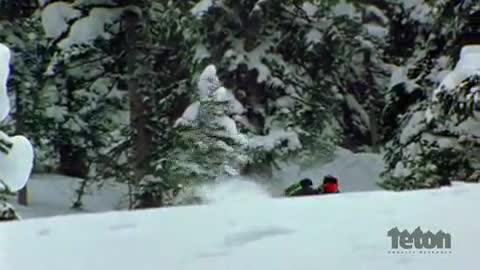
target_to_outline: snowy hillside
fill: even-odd
[[[188,269],[229,270],[242,269],[274,270],[293,269],[367,269],[371,270],[400,269],[477,269],[477,245],[480,241],[480,230],[474,202],[480,197],[480,187],[476,185],[454,185],[454,187],[436,190],[395,193],[382,191],[362,193],[354,193],[295,199],[273,199],[257,194],[243,201],[225,201],[209,206],[169,208],[125,213],[121,212],[29,220],[0,225],[0,270],[86,270],[128,270],[135,269],[148,270],[167,269],[184,270]],[[419,226],[425,232],[429,230],[435,233],[440,230],[451,235],[451,248],[431,251],[424,249],[409,249],[409,253],[391,254],[391,240],[386,233],[394,227],[411,232]]]

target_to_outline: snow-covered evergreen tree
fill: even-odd
[[[474,147],[476,139],[475,131],[478,127],[475,118],[470,117],[475,114],[475,73],[477,69],[470,61],[477,58],[473,44],[479,44],[478,34],[479,26],[472,27],[472,22],[477,20],[476,12],[480,7],[478,3],[468,2],[455,3],[446,1],[440,1],[430,4],[424,3],[421,8],[411,6],[410,20],[416,20],[416,29],[412,32],[418,34],[413,38],[415,46],[405,65],[397,69],[392,77],[390,101],[386,109],[390,127],[398,133],[388,145],[386,155],[387,169],[384,174],[386,181],[381,185],[387,188],[398,190],[436,187],[453,180],[470,181],[478,181],[478,162],[475,157],[478,153],[478,148]],[[457,61],[453,72],[449,67]],[[418,16],[419,10],[428,16]]]
[[[235,122],[232,118],[241,106],[230,91],[222,86],[217,76],[215,65],[208,65],[200,76],[197,85],[197,93],[195,102],[191,104],[176,122],[174,132],[173,147],[167,153],[163,153],[163,157],[158,163],[155,176],[144,180],[138,196],[140,200],[157,196],[161,198],[157,200],[167,200],[172,198],[162,198],[163,195],[180,185],[188,190],[193,186],[213,181],[223,176],[239,176],[244,166],[249,162],[247,137],[239,133]]]
[[[248,159],[244,152],[247,145],[247,138],[239,133],[235,121],[229,116],[235,113],[235,106],[238,102],[230,91],[221,86],[217,77],[215,66],[209,65],[201,75],[198,83],[199,97],[199,101],[193,105],[198,107],[198,113],[192,124],[184,123],[179,123],[178,128],[179,135],[176,141],[176,146],[180,151],[174,154],[180,158],[175,165],[179,178],[188,181],[192,181],[212,180],[218,177],[227,175],[234,176],[240,175],[242,166],[245,165]],[[186,151],[190,154],[185,155]]]
[[[55,156],[50,138],[54,137],[54,127],[45,112],[49,107],[54,105],[50,102],[51,92],[44,86],[44,72],[48,64],[47,51],[47,42],[43,35],[43,30],[38,12],[27,17],[18,17],[13,20],[0,21],[0,38],[16,53],[12,60],[13,68],[11,74],[11,79],[9,82],[9,89],[12,100],[12,108],[11,112],[14,117],[5,122],[7,128],[12,131],[15,130],[27,136],[35,146],[35,170],[46,171],[56,166]]]
[[[220,62],[221,77],[245,107],[245,112],[239,120],[240,128],[248,130],[258,137],[259,155],[254,167],[263,161],[276,161],[294,156],[297,162],[305,159],[331,156],[332,146],[338,144],[355,150],[367,145],[380,144],[381,132],[379,115],[383,106],[384,86],[388,81],[389,68],[381,56],[387,44],[389,19],[383,11],[366,1],[224,1],[220,4],[203,5],[206,1],[200,1],[191,11],[199,18],[198,31],[209,35],[202,35],[196,47],[196,62],[209,61]]]
[[[78,189],[78,196],[74,204],[75,207],[81,207],[81,198],[89,184],[94,180],[109,179],[114,176],[117,181],[129,181],[124,172],[112,173],[127,162],[122,158],[110,159],[115,147],[128,141],[130,120],[128,90],[126,86],[127,76],[132,76],[125,71],[126,54],[122,53],[123,45],[122,16],[129,12],[138,13],[136,6],[119,6],[112,2],[96,1],[77,1],[69,3],[59,1],[46,4],[41,12],[43,29],[50,42],[48,51],[49,65],[45,72],[42,89],[48,93],[50,105],[43,114],[47,116],[52,130],[50,145],[53,145],[60,171],[65,174],[86,179]],[[129,167],[123,167],[127,172]]]

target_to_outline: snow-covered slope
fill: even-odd
[[[119,209],[124,209],[128,203],[126,198],[128,191],[126,185],[116,184],[106,184],[100,190],[94,186],[88,188],[83,200],[84,208],[81,212],[70,208],[73,202],[76,197],[75,190],[79,187],[80,179],[58,175],[46,174],[38,174],[32,176],[28,184],[29,196],[29,207],[24,207],[15,203],[15,198],[10,198],[9,202],[14,206],[22,218],[26,219],[30,218],[47,217],[61,215],[76,214],[90,212],[101,212]]]
[[[263,196],[254,197],[240,201],[226,201],[208,206],[183,207],[144,211],[81,215],[43,219],[28,220],[0,225],[0,270],[103,270],[107,269],[124,270],[138,269],[145,270],[172,269],[179,270],[196,269],[220,270],[269,269],[281,270],[356,269],[380,270],[391,269],[458,269],[477,269],[478,256],[477,245],[480,241],[480,229],[476,202],[480,196],[480,185],[461,185],[438,190],[397,193],[380,191],[363,193],[353,193],[292,199],[273,199]],[[421,254],[419,249],[409,249],[409,253],[391,254],[391,240],[386,233],[394,227],[412,232],[419,225],[425,233],[428,229],[434,233],[440,230],[451,235],[451,249],[437,250],[433,253]]]

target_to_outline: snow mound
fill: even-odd
[[[266,151],[272,151],[276,147],[285,142],[287,142],[287,148],[290,150],[296,150],[301,148],[301,143],[297,133],[294,132],[276,128],[271,130],[267,135],[255,135],[250,138],[248,143],[250,148],[254,149],[258,149],[258,148],[262,149]]]
[[[219,179],[217,183],[210,184],[201,186],[196,190],[196,194],[205,202],[209,204],[213,204],[236,203],[240,204],[246,201],[259,200],[267,198],[271,198],[271,196],[267,189],[259,184],[249,180],[238,177],[234,178],[228,179]]]
[[[68,37],[59,42],[58,47],[62,49],[67,49],[74,45],[85,44],[90,44],[99,38],[110,39],[113,33],[117,33],[119,30],[118,22],[125,11],[139,12],[138,10],[132,7],[108,8],[98,7],[100,8],[94,8],[90,11],[88,16],[82,18],[76,21],[71,27]]]
[[[204,15],[210,8],[214,6],[214,0],[200,0],[191,10],[191,14],[195,16],[200,17]]]
[[[62,1],[49,4],[42,10],[41,17],[42,24],[46,37],[51,38],[56,38],[60,37],[63,33],[67,31],[69,27],[69,21],[73,19],[77,18],[81,16],[81,11],[74,8],[71,4]]]
[[[300,269],[311,270],[328,269],[342,270],[347,269],[407,269],[411,270],[440,269],[473,269],[478,257],[477,245],[480,241],[480,231],[478,215],[473,215],[477,210],[476,202],[480,195],[480,185],[463,185],[436,190],[395,193],[391,192],[356,193],[289,199],[244,200],[236,204],[215,204],[207,206],[178,207],[130,212],[122,212],[41,219],[5,223],[0,225],[0,249],[7,252],[0,252],[0,270],[17,270],[45,269],[52,270],[103,270],[107,269],[124,270],[137,269],[148,270],[167,269],[190,270],[198,269],[221,270],[267,269],[284,270]],[[387,233],[393,229],[413,231],[420,226],[424,232],[430,231],[435,233],[441,230],[450,235],[451,249],[392,249],[392,239]]]

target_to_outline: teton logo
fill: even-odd
[[[433,233],[430,231],[423,232],[419,226],[411,233],[406,230],[401,231],[396,227],[388,231],[387,236],[391,237],[391,247],[394,251],[390,253],[415,253],[414,249],[419,250],[419,253],[451,253],[451,251],[444,252],[451,249],[451,234],[446,233],[441,230],[436,233]],[[396,251],[400,249],[402,251]]]

